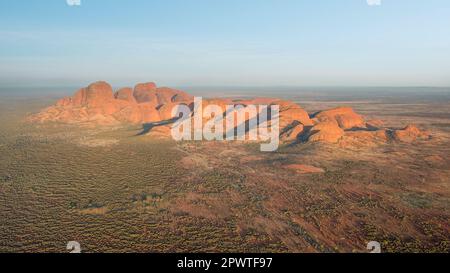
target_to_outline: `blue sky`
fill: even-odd
[[[365,0],[110,0],[81,0],[81,6],[68,6],[65,0],[0,0],[0,86],[23,85],[48,85],[69,84],[81,85],[97,80],[106,80],[116,85],[126,85],[141,81],[155,81],[162,85],[177,86],[181,85],[288,86],[450,86],[450,0],[381,0],[381,6],[369,6]]]

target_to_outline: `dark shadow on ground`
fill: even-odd
[[[179,119],[178,117],[172,119],[158,122],[148,123],[144,123],[142,126],[142,131],[135,136],[140,136],[148,134],[152,129],[159,126],[163,126],[174,123],[174,122],[178,120]]]

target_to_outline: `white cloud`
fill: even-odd
[[[366,0],[368,5],[371,6],[380,6],[381,4],[381,0]]]
[[[81,0],[66,0],[67,5],[72,6],[80,6],[81,4]]]

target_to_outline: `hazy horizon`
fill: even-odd
[[[315,86],[242,86],[174,86],[174,88],[184,91],[192,95],[207,98],[219,98],[231,97],[236,99],[241,98],[270,97],[291,100],[301,104],[307,101],[360,101],[364,100],[368,102],[384,101],[389,100],[393,103],[410,101],[423,102],[431,102],[448,103],[450,100],[450,87],[345,87]],[[74,86],[6,87],[0,86],[0,93],[4,99],[22,98],[23,99],[32,98],[34,99],[45,98],[51,101],[64,97],[71,96],[83,86]],[[114,91],[126,86],[118,85],[112,85]]]

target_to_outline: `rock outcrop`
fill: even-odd
[[[422,131],[413,125],[410,125],[403,129],[399,130],[389,128],[385,128],[383,120],[373,120],[365,121],[364,117],[354,112],[353,108],[345,107],[340,107],[329,110],[326,110],[315,114],[312,119],[314,123],[313,127],[306,132],[304,138],[311,142],[339,143],[342,147],[357,146],[369,146],[396,141],[399,142],[413,142],[417,140],[425,140],[430,138],[430,132]]]
[[[304,133],[305,127],[303,124],[297,121],[295,121],[290,125],[284,128],[282,132],[281,130],[280,137],[281,141],[287,142],[288,141],[298,141],[302,134]]]
[[[313,142],[320,142],[337,143],[344,135],[344,129],[340,128],[337,122],[332,120],[324,120],[326,121],[319,122],[315,125],[312,128],[309,133],[308,141]]]
[[[148,102],[152,102],[152,101],[156,102],[156,88],[157,88],[155,83],[151,82],[152,83],[141,83],[136,85],[134,89],[134,96],[137,102],[141,103]]]
[[[116,91],[114,95],[115,99],[122,100],[129,102],[129,103],[133,104],[137,103],[136,98],[135,100],[133,89],[129,88],[123,88]]]
[[[429,139],[431,136],[429,132],[419,130],[415,125],[408,125],[408,126],[401,130],[396,130],[393,134],[394,139],[398,141],[410,143],[415,141],[419,139],[424,140]]]
[[[335,122],[341,129],[346,130],[359,127],[365,127],[365,122],[363,117],[355,113],[353,109],[348,107],[340,107],[334,109],[323,111],[315,115],[315,117],[318,122]]]
[[[108,83],[99,81],[79,90],[71,97],[61,99],[54,105],[34,115],[30,116],[28,120],[32,122],[58,122],[65,123],[110,125],[122,123],[140,124],[144,124],[163,123],[173,119],[172,109],[178,105],[186,105],[193,110],[194,97],[183,91],[165,87],[159,87],[153,82],[137,84],[134,88],[121,88],[114,93],[112,88]],[[226,105],[241,105],[241,111],[246,111],[245,120],[247,126],[250,119],[260,119],[261,112],[250,114],[249,105],[279,105],[280,140],[284,142],[339,143],[344,146],[349,145],[371,145],[393,141],[410,143],[419,140],[430,139],[430,133],[419,130],[415,125],[410,125],[400,130],[385,128],[382,120],[371,120],[367,121],[350,107],[341,107],[322,111],[310,117],[307,112],[298,105],[290,101],[268,98],[256,98],[248,100],[216,99],[203,100],[203,110],[210,105],[218,105],[223,113],[227,112]],[[168,125],[154,128],[153,133],[159,137],[171,134]],[[204,124],[215,117],[203,118]],[[234,126],[240,125],[235,122]]]
[[[123,123],[141,124],[152,122],[158,122],[165,119],[170,119],[167,109],[170,104],[177,103],[182,103],[189,104],[193,102],[193,97],[182,91],[169,88],[157,88],[154,83],[144,83],[136,85],[135,89],[127,88],[123,88],[113,93],[112,87],[107,82],[96,82],[85,88],[80,89],[74,96],[65,98],[58,101],[55,105],[48,108],[37,114],[30,117],[29,121],[40,122],[52,121],[64,123],[92,123],[104,125]]]

